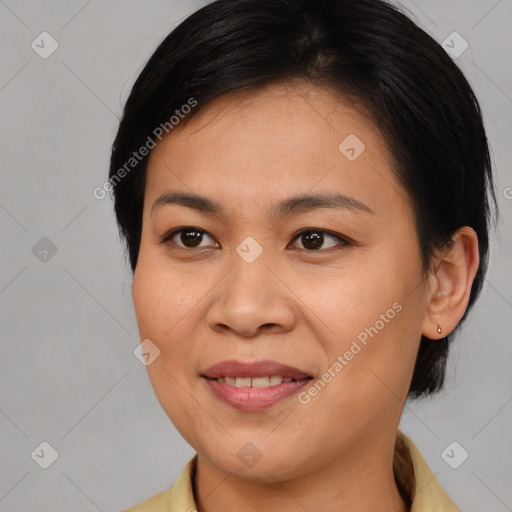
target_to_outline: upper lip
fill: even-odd
[[[223,377],[252,377],[277,376],[288,377],[298,381],[311,377],[299,369],[273,361],[266,360],[251,362],[242,362],[234,360],[227,360],[215,364],[203,371],[201,375],[208,378],[217,379]]]

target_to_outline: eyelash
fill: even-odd
[[[329,252],[333,250],[338,250],[355,245],[355,242],[346,237],[334,232],[328,230],[313,228],[303,228],[293,235],[291,242],[293,242],[305,234],[315,233],[330,236],[339,240],[339,245],[325,249],[312,250],[304,249],[299,250],[304,251],[311,253],[324,252]],[[205,230],[192,226],[185,226],[170,231],[163,236],[160,242],[162,245],[166,245],[170,242],[179,249],[190,251],[194,249],[204,249],[204,247],[183,247],[172,242],[172,238],[178,234],[183,232],[192,231],[208,236],[214,240],[214,238]]]

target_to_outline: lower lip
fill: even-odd
[[[214,379],[203,378],[215,395],[229,405],[237,409],[247,411],[260,411],[269,408],[281,400],[297,393],[301,389],[309,383],[311,379],[306,379],[262,388],[244,387],[238,387],[219,382]]]

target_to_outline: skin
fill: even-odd
[[[160,355],[147,369],[158,400],[172,422],[199,455],[194,492],[199,511],[307,510],[406,511],[395,484],[392,468],[394,442],[422,334],[434,340],[441,337],[436,330],[441,324],[444,336],[456,327],[467,306],[471,285],[478,266],[478,243],[473,229],[461,227],[449,249],[437,254],[431,273],[423,273],[412,207],[407,194],[393,175],[393,162],[385,140],[368,117],[333,90],[300,82],[289,82],[235,95],[226,95],[205,105],[188,122],[179,124],[152,152],[148,165],[141,245],[132,291],[141,340],[149,338],[160,349]],[[213,395],[199,374],[211,365],[230,358],[242,361],[271,360],[299,368],[318,380],[365,328],[372,326],[397,302],[402,308],[307,405],[299,403],[296,394],[261,412],[237,411]],[[372,212],[322,208],[277,219],[267,217],[267,208],[294,195],[335,191],[363,202]],[[202,212],[172,203],[150,210],[159,196],[171,191],[191,192],[208,197],[226,210],[221,216]],[[326,233],[320,250],[312,250],[306,239],[294,236],[303,227],[334,232],[355,241],[349,246]],[[165,243],[160,242],[169,231],[188,225],[206,231],[198,247],[185,246],[179,233]],[[337,148],[350,133],[365,143],[365,150],[351,162]],[[247,263],[235,250],[250,235],[264,251],[253,263]],[[262,455],[256,464],[247,468],[236,454],[250,441]]]

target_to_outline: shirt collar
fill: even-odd
[[[412,503],[410,512],[421,512],[425,511],[434,512],[460,512],[460,510],[442,488],[431,471],[426,462],[413,442],[402,432],[398,430],[396,438],[393,467],[397,484],[402,487],[409,496]]]

